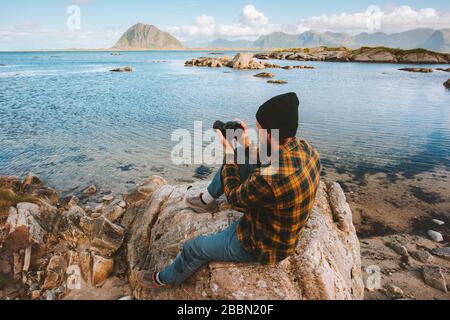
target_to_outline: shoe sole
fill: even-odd
[[[148,284],[148,282],[144,280],[142,276],[140,275],[143,273],[139,272],[138,272],[136,276],[136,278],[138,285],[145,289],[149,290],[162,289],[167,288],[167,286],[162,286],[154,284]]]
[[[194,204],[190,202],[185,198],[185,203],[186,207],[187,207],[197,213],[207,213],[210,211],[207,211],[207,210],[197,206]]]

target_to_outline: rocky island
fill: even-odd
[[[316,48],[308,48],[286,49],[269,52],[259,53],[254,56],[258,59],[265,60],[269,59],[282,60],[305,61],[351,62],[391,63],[423,64],[446,64],[450,63],[450,54],[446,53],[440,53],[422,49],[405,50],[382,47],[364,47],[354,50],[343,47],[334,48],[326,47],[318,47]]]

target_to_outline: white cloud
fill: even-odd
[[[241,25],[256,28],[262,27],[266,27],[268,24],[268,20],[266,16],[261,12],[258,12],[256,8],[252,5],[246,5],[243,9],[241,13],[239,21]]]
[[[324,15],[313,17],[300,21],[297,25],[298,28],[307,28],[319,31],[325,31],[346,32],[351,33],[381,31],[387,33],[392,33],[404,31],[417,28],[426,28],[441,29],[450,27],[450,13],[441,13],[433,8],[424,8],[416,11],[409,6],[400,6],[387,11],[368,10],[364,12],[360,12],[349,14],[346,13],[330,15]],[[379,27],[375,29],[371,28],[373,22]]]
[[[301,20],[297,23],[285,24],[271,24],[266,16],[252,5],[246,5],[241,12],[238,21],[232,24],[218,24],[213,17],[204,15],[197,18],[194,24],[168,28],[168,31],[177,36],[182,40],[204,39],[223,38],[236,39],[243,38],[254,39],[259,36],[278,31],[294,34],[298,34],[308,30],[342,32],[354,34],[362,32],[373,32],[377,31],[389,33],[399,32],[417,28],[431,28],[435,29],[450,28],[450,13],[442,13],[433,8],[426,8],[415,10],[409,6],[403,6],[391,8],[384,11],[377,7],[369,7],[367,11],[352,13],[345,13],[315,16]]]
[[[173,27],[168,28],[168,31],[179,37],[183,40],[190,40],[197,37],[209,38],[210,39],[216,37],[234,38],[245,37],[253,38],[263,34],[269,33],[273,31],[273,25],[270,25],[268,18],[263,13],[258,11],[253,5],[246,5],[241,11],[238,22],[233,24],[217,24],[214,18],[210,16],[204,15],[198,16],[193,24]]]
[[[111,27],[92,30],[75,30],[71,31],[66,28],[47,28],[31,23],[13,26],[0,26],[0,50],[29,50],[52,49],[81,48],[106,48],[111,47],[118,39],[123,32],[122,28]]]

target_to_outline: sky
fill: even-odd
[[[413,0],[402,1],[352,0],[343,1],[329,0],[301,1],[297,0],[230,0],[226,1],[196,0],[169,0],[165,1],[131,0],[9,0],[1,2],[0,19],[0,50],[26,50],[84,48],[110,48],[128,28],[138,22],[152,24],[163,30],[171,33],[189,46],[202,46],[217,38],[254,40],[262,35],[279,31],[295,35],[308,30],[342,32],[353,34],[364,32],[379,32],[394,33],[422,27],[437,29],[450,28],[450,0],[429,0],[425,1]]]

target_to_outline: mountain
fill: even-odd
[[[213,41],[207,46],[210,48],[252,48],[253,46],[253,41],[247,40],[236,40],[232,41],[224,39],[218,39]]]
[[[361,46],[383,46],[397,48],[407,49],[411,49],[420,47],[432,36],[435,31],[432,29],[415,29],[399,33],[391,34],[389,35],[381,32],[372,34],[363,33],[358,35],[354,37],[356,43]]]
[[[350,48],[357,48],[365,46],[382,46],[394,48],[407,49],[422,48],[435,51],[450,52],[450,29],[434,30],[433,29],[421,28],[393,34],[388,34],[380,32],[371,34],[363,33],[354,36],[344,33],[340,33],[326,32],[322,33],[313,31],[307,31],[298,35],[294,35],[281,32],[277,32],[262,36],[255,41],[248,47],[263,48],[289,48],[300,47],[309,48],[321,46],[334,47],[344,46]],[[228,46],[220,46],[223,47],[232,47],[237,48],[232,41],[224,40],[216,40],[219,41],[228,41]]]
[[[450,29],[444,29],[439,31],[435,31],[429,39],[421,45],[421,47],[436,51],[450,52]]]
[[[302,45],[297,35],[292,35],[281,32],[277,32],[269,34],[259,37],[260,38],[253,43],[254,47],[261,48],[284,48],[301,47]]]
[[[156,27],[152,25],[147,25],[142,23],[138,23],[127,30],[122,36],[119,40],[114,46],[113,49],[182,49],[183,47],[182,43],[174,37],[168,33],[160,30]]]

